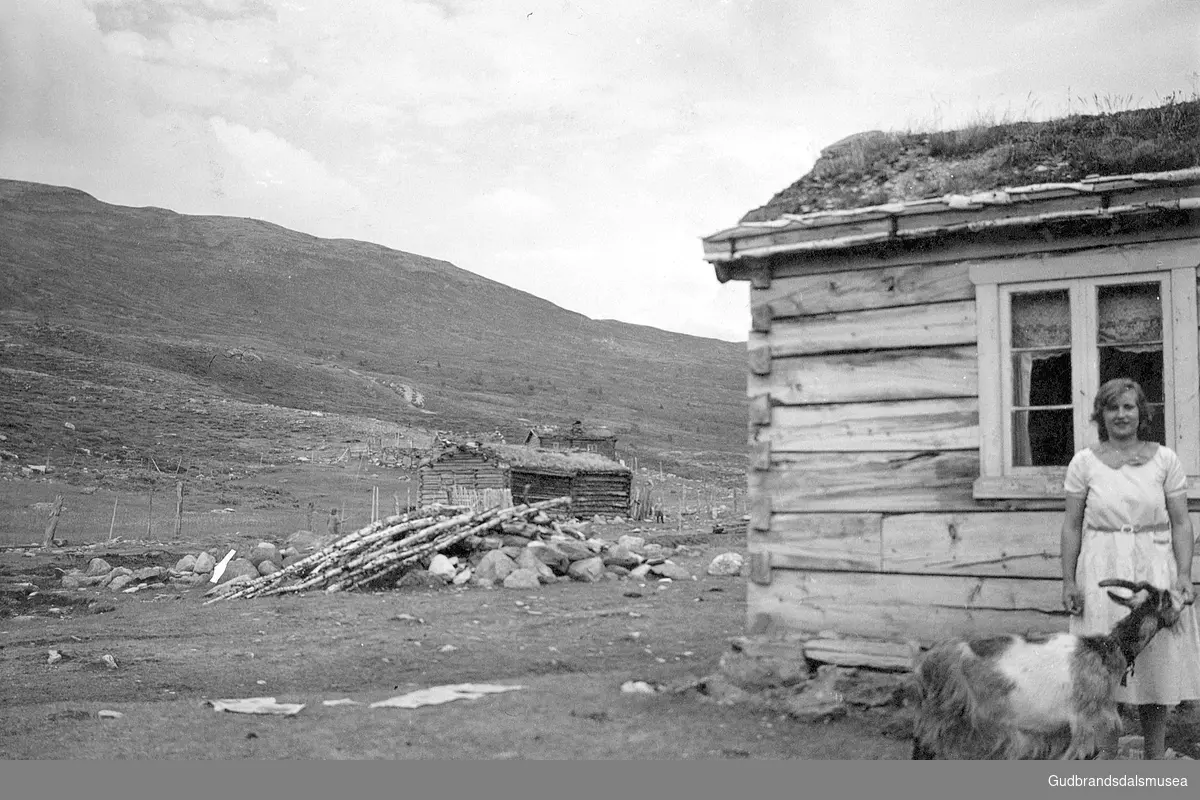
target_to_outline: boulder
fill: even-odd
[[[651,567],[647,564],[642,564],[630,570],[629,574],[631,578],[636,578],[640,579],[645,577],[649,574]]]
[[[595,554],[603,553],[611,544],[602,539],[598,538],[588,538],[585,542],[588,548]]]
[[[149,566],[135,570],[132,574],[134,579],[138,581],[151,581],[160,578],[166,573],[166,569],[160,566]]]
[[[458,559],[448,557],[441,553],[438,553],[433,556],[427,569],[430,574],[436,575],[441,577],[446,581],[452,581],[458,571],[457,565]]]
[[[511,534],[506,534],[501,537],[502,545],[506,547],[524,547],[530,540],[531,537]]]
[[[643,559],[631,549],[626,546],[619,544],[609,548],[603,557],[603,561],[606,566],[620,566],[627,570],[632,569],[642,563]]]
[[[538,574],[535,570],[522,568],[517,568],[506,576],[503,581],[503,587],[511,589],[538,589],[541,585]]]
[[[196,556],[188,554],[179,559],[174,568],[175,571],[180,573],[193,572],[197,561]]]
[[[247,559],[243,558],[235,558],[229,562],[224,571],[218,580],[218,585],[227,583],[240,576],[246,576],[250,578],[256,578],[260,576],[257,567]]]
[[[574,580],[584,582],[594,582],[601,579],[601,577],[604,573],[604,565],[601,557],[593,557],[572,562],[568,570],[568,575]]]
[[[549,545],[561,551],[572,562],[593,558],[596,554],[584,543],[576,540],[558,536],[553,536]]]
[[[659,558],[665,557],[667,551],[662,545],[655,543],[644,544],[641,550],[641,554],[648,559]]]
[[[617,545],[625,547],[633,551],[639,551],[644,547],[646,543],[644,538],[630,535],[621,535],[617,541]]]
[[[690,572],[685,568],[668,560],[660,564],[650,567],[650,573],[662,577],[670,578],[673,580],[686,580],[691,578]]]
[[[128,584],[133,583],[133,577],[129,574],[122,574],[116,576],[107,584],[109,589],[115,592],[123,590]]]
[[[481,548],[488,550],[493,550],[501,548],[504,544],[502,538],[498,536],[491,535],[482,537]]]
[[[99,585],[104,586],[110,585],[112,581],[118,577],[125,576],[132,576],[132,570],[126,567],[115,567],[108,574],[102,577]]]
[[[525,548],[528,543],[523,541],[521,545],[517,546],[506,544],[502,546],[499,550],[510,558],[514,560],[518,558]]]
[[[740,553],[732,552],[726,552],[720,554],[714,558],[707,568],[707,574],[717,576],[735,576],[740,575],[744,562],[744,558]]]
[[[306,556],[294,550],[293,551],[283,556],[281,566],[285,568],[305,558]]]
[[[502,581],[517,568],[515,561],[500,551],[494,550],[487,552],[479,562],[475,569],[474,578],[479,581],[487,580],[493,582]]]
[[[69,573],[63,576],[61,583],[62,588],[67,589],[73,589],[81,587],[81,582],[86,576],[81,573],[77,572],[75,573]],[[101,578],[104,576],[96,576]]]
[[[112,571],[113,567],[103,559],[98,557],[91,559],[85,573],[86,576],[101,576],[106,575]]]
[[[202,552],[196,556],[193,571],[197,574],[203,575],[211,573],[214,569],[216,565],[216,559],[210,554],[206,552]]]
[[[617,564],[606,564],[605,569],[607,573],[614,574],[620,577],[626,577],[630,575],[630,570]]]
[[[473,575],[473,569],[470,567],[466,567],[456,574],[451,582],[456,586],[460,586],[464,585],[470,581]]]
[[[525,569],[534,571],[542,583],[550,583],[554,582],[556,576],[551,568],[537,558],[530,548],[524,548],[516,562],[518,569]]]
[[[285,544],[294,548],[300,552],[310,552],[327,547],[339,538],[333,534],[319,534],[312,531],[300,530],[287,537]]]
[[[541,542],[531,542],[527,548],[536,558],[551,569],[557,575],[565,575],[571,562],[567,556],[556,548]]]
[[[264,576],[269,575],[273,573],[278,572],[280,568],[271,560],[265,560],[258,563],[257,568],[259,575]]]
[[[251,551],[247,558],[256,568],[264,561],[270,561],[278,564],[282,559],[275,544],[264,541],[258,543]]]

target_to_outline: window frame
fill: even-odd
[[[1069,287],[1072,312],[1072,394],[1095,392],[1097,380],[1095,359],[1080,359],[1080,355],[1096,344],[1079,340],[1079,331],[1095,331],[1094,307],[1097,285],[1158,280],[1163,281],[1164,413],[1167,444],[1178,453],[1188,478],[1188,498],[1200,498],[1200,328],[1197,323],[1197,269],[1200,264],[1200,241],[1172,241],[971,264],[968,271],[976,293],[980,451],[980,475],[972,488],[975,499],[1061,499],[1066,467],[1012,467],[1011,434],[1006,398],[1011,397],[1011,365],[1006,365],[1008,307],[1005,299],[1013,292]],[[1090,423],[1090,398],[1085,409],[1075,403],[1076,442],[1085,446],[1096,440],[1095,428]]]

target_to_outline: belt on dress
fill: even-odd
[[[1090,530],[1107,533],[1128,533],[1133,534],[1147,532],[1160,532],[1173,530],[1170,523],[1158,523],[1149,525],[1139,526],[1128,524],[1123,525],[1118,528],[1110,528],[1087,526]]]

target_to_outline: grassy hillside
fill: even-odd
[[[318,411],[383,425],[389,435],[421,429],[476,436],[498,430],[517,441],[529,423],[568,423],[577,418],[615,430],[622,456],[663,463],[679,472],[713,470],[732,476],[742,469],[745,436],[744,346],[611,321],[596,321],[441,261],[358,241],[321,239],[252,219],[180,215],[163,209],[112,206],[74,189],[0,180],[0,434],[0,448],[27,460],[46,454],[82,465],[107,459],[159,466],[190,457],[211,466],[245,457],[245,440],[280,438],[298,423],[282,409]],[[188,448],[171,450],[172,430],[187,430]],[[354,439],[354,431],[330,429],[323,437]],[[332,426],[331,418],[309,418],[305,425]],[[223,412],[240,408],[235,426]]]

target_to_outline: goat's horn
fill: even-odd
[[[1101,580],[1097,585],[1101,587],[1118,587],[1127,589],[1136,592],[1144,590],[1153,591],[1157,591],[1153,585],[1145,581],[1137,582],[1132,582],[1127,580],[1114,578]]]

